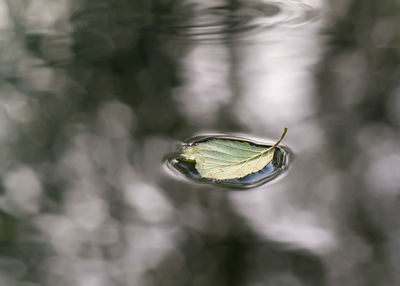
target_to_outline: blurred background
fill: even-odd
[[[239,286],[400,285],[400,1],[325,0],[0,0],[0,286],[181,286]],[[289,130],[284,142],[295,154],[287,176],[274,183],[246,191],[235,191],[184,181],[167,173],[161,159],[181,140],[201,132],[240,133],[263,138],[278,138],[284,125]]]

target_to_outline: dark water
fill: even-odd
[[[147,1],[81,0],[1,0],[0,8],[0,286],[103,286],[192,285],[239,286],[400,285],[400,174],[400,39],[399,32],[400,6],[397,1],[241,0],[209,1],[181,0]],[[296,155],[283,179],[242,192],[231,192],[209,184],[199,184],[177,178],[166,172],[162,160],[183,139],[201,133],[247,134],[252,138],[275,138],[283,125],[289,129],[283,144]]]

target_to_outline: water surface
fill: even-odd
[[[399,78],[400,40],[398,31],[400,11],[397,1],[243,0],[165,0],[161,1],[67,0],[0,0],[0,286],[89,286],[216,285],[220,286],[267,285],[319,286],[324,285],[399,285],[399,211],[400,121]],[[290,128],[284,143],[297,158],[290,162],[290,171],[266,184],[238,193],[213,185],[178,179],[166,172],[162,160],[181,139],[212,130],[225,134],[250,134],[250,138],[275,138],[283,125]],[[278,166],[286,166],[286,149],[282,147],[265,174],[277,174]],[[257,173],[242,184],[260,184]],[[194,177],[194,169],[181,170]]]

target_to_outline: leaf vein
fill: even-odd
[[[223,141],[215,141],[212,143],[219,145],[230,148],[244,151],[255,153],[259,153],[259,151],[257,151],[249,149],[242,148],[235,146],[230,145],[228,144],[224,144]]]
[[[212,151],[227,155],[233,156],[236,157],[244,158],[248,158],[250,156],[236,154],[234,153],[229,153],[225,150],[216,148],[214,148],[211,146],[207,146],[207,148],[203,147],[199,148],[201,150],[208,151]]]
[[[220,158],[206,155],[202,155],[203,158],[206,158],[213,159],[225,162],[234,163],[238,163],[238,161],[233,161]]]

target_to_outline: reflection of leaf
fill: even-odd
[[[282,135],[273,146],[266,148],[251,145],[247,142],[243,142],[226,139],[213,139],[190,146],[184,147],[182,155],[187,161],[194,161],[196,164],[196,169],[203,178],[221,180],[241,178],[261,170],[272,161],[275,147],[281,142],[288,128],[284,128]]]

